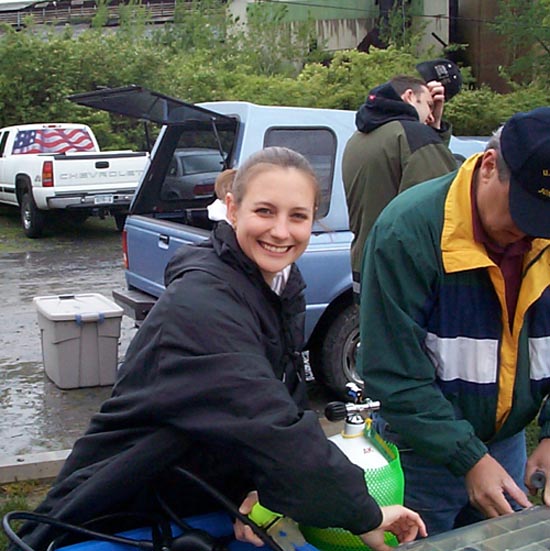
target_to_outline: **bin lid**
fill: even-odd
[[[484,549],[515,551],[521,551],[543,549],[548,549],[547,545],[550,537],[550,509],[542,504],[517,512],[481,521],[473,524],[409,543],[402,544],[398,548],[408,551],[472,551]]]
[[[101,316],[105,318],[121,317],[124,310],[115,303],[104,296],[96,293],[87,293],[89,294],[45,296],[34,297],[33,302],[38,311],[48,319],[54,321],[71,321],[76,319],[76,317],[81,317],[83,321],[93,321],[94,316]]]

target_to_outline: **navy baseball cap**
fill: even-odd
[[[417,70],[426,83],[433,80],[440,82],[445,87],[445,100],[447,101],[456,95],[460,91],[463,81],[462,76],[458,67],[454,62],[446,59],[434,59],[436,60],[425,61],[416,65]]]
[[[541,107],[528,112],[521,112],[514,115],[505,123],[501,135],[501,147],[502,155],[511,172],[509,199],[510,213],[515,224],[526,234],[533,237],[550,238],[550,107]]]

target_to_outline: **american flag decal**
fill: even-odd
[[[14,145],[12,154],[58,153],[95,151],[94,145],[87,131],[74,128],[76,129],[52,129],[26,130],[18,132]]]

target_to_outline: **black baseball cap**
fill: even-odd
[[[509,198],[510,212],[514,223],[526,234],[533,237],[550,238],[550,107],[541,107],[528,112],[521,112],[514,115],[505,123],[500,138],[502,155],[511,172]]]
[[[445,89],[445,100],[447,101],[456,95],[460,91],[463,81],[462,76],[458,67],[454,62],[446,59],[434,59],[436,60],[425,61],[416,65],[416,69],[426,82],[435,80],[441,83]]]

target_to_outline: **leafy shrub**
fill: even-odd
[[[97,19],[94,27],[74,37],[70,27],[61,32],[39,31],[29,22],[28,28],[18,33],[5,26],[0,37],[0,125],[59,121],[87,123],[94,129],[103,149],[145,148],[143,130],[138,122],[76,106],[65,99],[67,95],[103,87],[115,87],[135,83],[193,103],[216,100],[240,100],[266,104],[332,108],[356,110],[363,102],[370,89],[399,73],[415,74],[415,65],[419,61],[412,48],[391,46],[384,50],[372,49],[369,54],[352,50],[336,52],[328,61],[312,45],[309,22],[293,30],[286,25],[283,11],[254,13],[250,21],[268,24],[270,46],[268,59],[264,47],[243,32],[238,21],[232,21],[225,12],[224,3],[216,1],[184,3],[194,9],[180,7],[175,23],[154,29],[147,22],[145,11],[121,14],[122,25],[117,32],[105,31]],[[446,115],[457,135],[488,135],[514,112],[550,103],[548,88],[535,82],[528,85],[515,85],[511,94],[500,95],[485,87],[470,89],[473,81],[469,68],[464,68],[465,89],[447,104]],[[318,58],[324,62],[307,61]]]

